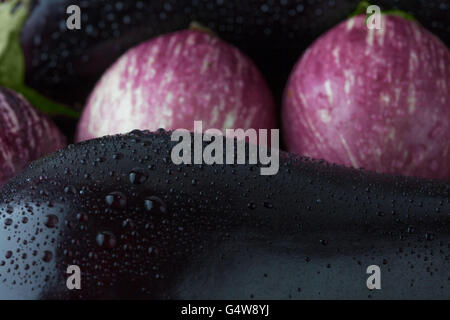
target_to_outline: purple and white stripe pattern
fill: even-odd
[[[26,166],[30,162],[59,149],[65,146],[66,141],[52,121],[38,111],[25,100],[22,96],[8,89],[0,87],[0,115],[1,119],[0,124],[0,186]]]
[[[450,53],[448,48],[437,38],[417,23],[399,17],[383,15],[383,28],[369,30],[365,24],[363,16],[354,17],[340,24],[318,39],[304,54],[293,71],[285,91],[282,114],[284,137],[289,151],[342,164],[383,172],[430,178],[450,179]]]
[[[195,30],[185,30],[161,36],[140,45],[128,51],[103,75],[89,99],[78,127],[76,140],[80,141],[101,136],[128,132],[135,129],[147,130],[184,128],[189,130],[193,129],[194,120],[202,120],[204,129],[211,128],[223,129],[230,128],[239,128],[270,129],[276,127],[276,115],[274,101],[265,80],[252,61],[237,49],[209,33]]]

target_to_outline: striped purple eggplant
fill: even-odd
[[[0,87],[0,186],[22,169],[30,162],[65,146],[65,139],[50,119],[45,116],[35,109],[20,95],[8,89]]]
[[[289,151],[346,165],[384,172],[429,178],[450,179],[450,52],[446,45],[416,22],[394,16],[382,15],[383,29],[369,29],[364,22],[364,16],[354,17],[340,24],[318,39],[305,53],[293,70],[284,95],[283,111],[284,138]]]
[[[241,128],[268,129],[275,128],[277,116],[272,95],[262,75],[252,61],[235,47],[226,43],[208,32],[195,30],[186,30],[165,35],[146,42],[128,51],[105,73],[91,95],[79,123],[76,140],[80,141],[111,134],[123,133],[136,129],[155,130],[159,128],[172,129],[184,128],[192,130],[195,120],[202,120],[204,128]]]

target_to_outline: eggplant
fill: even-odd
[[[0,298],[15,299],[317,299],[387,299],[450,298],[449,258],[450,236],[450,183],[366,172],[281,152],[279,174],[266,176],[260,174],[261,165],[174,165],[171,160],[171,150],[178,142],[171,141],[171,133],[161,130],[154,133],[134,131],[129,134],[105,137],[70,146],[33,163],[21,174],[10,181],[0,192],[0,225],[4,228],[0,234]],[[367,268],[372,265],[380,266],[381,290],[369,290]],[[68,289],[67,282],[73,264],[81,269],[80,289]]]
[[[26,60],[26,80],[28,85],[44,94],[65,104],[83,106],[88,95],[104,71],[122,54],[128,49],[139,43],[164,33],[187,28],[191,22],[197,22],[216,32],[222,39],[239,47],[253,59],[268,80],[277,99],[279,100],[287,78],[293,66],[303,51],[320,35],[338,23],[346,19],[358,4],[359,0],[302,0],[294,1],[290,0],[270,1],[265,0],[245,1],[233,0],[201,1],[197,0],[179,1],[158,0],[146,1],[124,0],[34,0],[34,6],[22,31],[21,42]],[[448,45],[450,41],[450,31],[446,23],[449,6],[446,1],[434,1],[384,0],[376,2],[384,9],[398,8],[409,12],[430,31],[438,36]],[[66,8],[71,4],[79,5],[82,13],[82,23],[81,30],[66,30]]]

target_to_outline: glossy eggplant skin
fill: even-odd
[[[126,135],[101,138],[68,147],[36,162],[2,189],[0,198],[0,298],[7,299],[334,299],[383,299],[450,298],[449,262],[450,230],[450,183],[376,174],[328,164],[281,152],[279,173],[272,176],[261,176],[259,165],[174,165],[171,160],[172,143],[168,132],[146,133],[137,131]],[[81,270],[81,290],[68,290],[66,285],[68,265],[78,265]],[[381,270],[381,290],[369,290],[366,285],[368,265],[378,265]]]
[[[26,57],[27,69],[26,79],[28,84],[39,91],[61,102],[81,108],[96,82],[107,68],[123,53],[132,46],[161,34],[186,28],[194,21],[198,22],[211,29],[225,40],[237,46],[251,57],[262,71],[269,82],[275,95],[279,99],[290,71],[302,53],[317,37],[348,17],[360,0],[297,0],[265,1],[261,0],[247,1],[233,0],[203,1],[196,0],[178,1],[156,0],[149,1],[121,0],[34,0],[33,9],[23,29],[21,42]],[[384,9],[398,8],[410,12],[428,29],[439,37],[448,45],[450,41],[450,31],[447,24],[448,4],[444,1],[434,1],[384,0],[376,2]],[[80,5],[82,13],[82,29],[72,31],[66,30],[66,8],[72,4]]]

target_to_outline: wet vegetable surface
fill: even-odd
[[[75,145],[37,161],[2,189],[0,201],[0,298],[240,298],[244,299],[353,298],[449,298],[450,183],[374,174],[281,153],[279,174],[272,176],[261,176],[257,165],[173,165],[170,156],[172,145],[170,134],[162,131],[152,134],[137,131],[127,135],[102,138]],[[366,268],[373,264],[381,266],[382,290],[369,291],[366,286]],[[66,286],[68,265],[78,265],[81,270],[81,290],[68,290]]]

